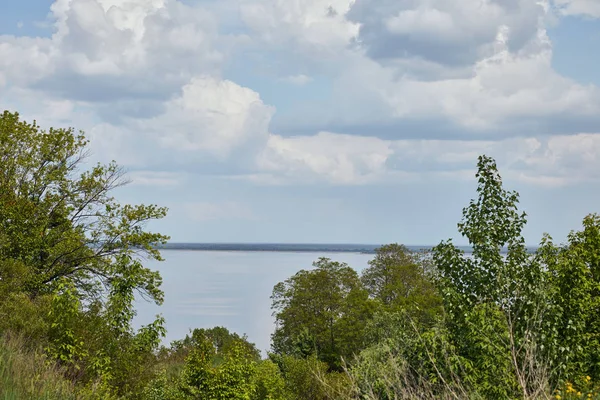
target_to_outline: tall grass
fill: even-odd
[[[22,339],[9,336],[0,337],[0,400],[77,400],[91,397],[78,395],[74,384],[65,379],[60,368],[49,362],[47,358],[39,352],[27,350]]]

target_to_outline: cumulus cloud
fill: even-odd
[[[240,0],[240,5],[242,20],[264,40],[270,43],[277,44],[293,43],[299,45],[304,49],[327,52],[332,48],[342,48],[346,46],[358,35],[359,25],[349,20],[345,17],[355,0]]]
[[[99,155],[103,161],[118,160],[124,165],[138,168],[177,168],[198,169],[202,163],[213,159],[225,163],[232,155],[237,155],[235,162],[240,163],[252,155],[256,148],[261,148],[268,139],[268,125],[274,111],[272,107],[264,104],[257,93],[227,80],[222,80],[207,76],[200,76],[194,78],[181,89],[180,93],[164,103],[163,109],[155,116],[140,116],[124,118],[120,124],[106,123],[96,124],[88,133],[94,155]]]
[[[91,137],[94,153],[104,160],[114,159],[138,171],[133,177],[138,185],[177,185],[182,179],[175,170],[183,167],[204,174],[199,165],[210,159],[215,170],[265,184],[323,182],[344,185],[407,181],[431,177],[462,179],[471,173],[477,155],[487,153],[497,157],[518,180],[547,185],[569,185],[576,174],[579,180],[595,180],[600,150],[596,134],[550,136],[543,130],[507,132],[526,126],[542,126],[542,121],[594,118],[600,113],[600,92],[596,86],[580,84],[557,73],[552,66],[552,45],[544,27],[550,11],[546,1],[516,0],[395,0],[228,0],[224,10],[237,9],[245,32],[237,35],[223,33],[212,10],[174,0],[56,0],[52,7],[53,35],[46,38],[0,36],[0,104],[51,125],[84,127]],[[291,137],[270,127],[276,107],[265,103],[258,92],[226,78],[226,61],[234,51],[262,53],[266,68],[288,56],[287,69],[279,66],[271,84],[282,80],[301,87],[316,77],[327,84],[330,94],[306,96],[312,108],[298,106],[288,111],[294,128],[311,125],[309,133]],[[196,214],[198,219],[252,214],[236,203],[197,203]],[[594,5],[583,0],[553,0],[563,14],[597,15]],[[431,133],[435,123],[458,127],[442,140]],[[417,133],[395,128],[408,121],[424,121]],[[372,126],[385,123],[391,133],[382,138]],[[315,85],[299,88],[281,85],[304,95]],[[456,129],[461,129],[470,140],[455,141]]]
[[[264,104],[257,93],[227,80],[223,81],[208,77],[197,77],[183,87],[181,95],[168,102],[164,113],[141,124],[148,131],[156,132],[163,146],[179,150],[188,151],[207,150],[223,156],[227,155],[231,149],[251,140],[266,141],[269,122],[274,109]]]
[[[381,173],[385,171],[385,163],[391,152],[390,143],[381,139],[337,134],[321,131],[318,135],[287,138],[272,134],[264,151],[259,155],[257,163],[260,170],[265,172],[279,174],[284,176],[301,177],[303,173],[313,174],[335,183],[353,184],[362,183],[376,178]]]
[[[418,115],[443,115],[468,128],[490,128],[510,118],[534,118],[555,115],[564,113],[593,115],[600,110],[600,92],[594,87],[581,85],[561,76],[554,71],[551,64],[552,52],[550,44],[546,42],[547,47],[536,53],[525,55],[514,54],[505,49],[499,51],[494,55],[477,62],[473,68],[473,76],[468,78],[431,81],[398,80],[395,85],[390,86],[386,96],[389,102],[393,105],[397,116]]]
[[[324,130],[358,133],[369,129],[372,135],[385,135],[388,139],[419,135],[430,138],[448,135],[483,138],[521,135],[525,129],[536,135],[549,133],[548,129],[575,120],[598,120],[600,109],[600,92],[596,86],[580,84],[557,73],[552,65],[553,49],[545,28],[554,13],[547,1],[515,0],[419,1],[413,0],[391,1],[356,0],[349,5],[347,12],[335,15],[360,26],[360,34],[348,40],[345,46],[330,44],[328,50],[337,56],[331,58],[321,57],[322,52],[316,50],[300,59],[321,60],[302,64],[309,75],[325,74],[329,76],[332,88],[331,94],[321,100],[307,102],[298,107],[299,112],[274,117],[276,126],[284,132],[304,132]],[[297,30],[289,30],[288,34],[304,38],[310,26],[298,23]],[[292,44],[284,51],[291,57],[305,48],[299,44]],[[264,29],[279,37],[280,26],[265,24]],[[276,15],[271,8],[263,10],[266,15]],[[408,131],[415,129],[418,123],[418,133]]]
[[[174,0],[57,0],[51,7],[54,34],[47,38],[0,36],[0,88],[3,92],[2,103],[47,123],[62,125],[66,122],[87,130],[92,139],[94,150],[103,160],[117,158],[127,165],[147,166],[162,148],[187,152],[194,151],[225,157],[235,148],[254,140],[258,143],[266,141],[272,108],[263,104],[257,93],[220,77],[220,69],[227,40],[226,36],[218,35],[214,16],[203,8],[189,6]]]
[[[334,91],[327,108],[323,105],[315,106],[311,111],[322,121],[336,121],[339,126],[360,124],[367,125],[390,124],[421,120],[428,121],[431,128],[437,121],[444,120],[474,135],[487,137],[488,131],[514,135],[511,131],[522,128],[538,118],[533,127],[550,118],[596,118],[600,110],[600,92],[596,86],[580,84],[557,73],[552,66],[552,45],[544,30],[538,30],[535,42],[531,41],[527,51],[513,52],[508,45],[508,31],[500,31],[494,40],[494,54],[479,60],[463,71],[462,76],[444,75],[422,79],[400,73],[397,65],[385,65],[359,54],[348,58],[347,65],[334,80]],[[301,124],[310,124],[313,119],[305,117],[294,122]],[[434,131],[430,129],[419,133],[425,137]],[[395,135],[403,135],[406,131],[398,128]],[[548,132],[537,131],[532,134],[540,134]]]
[[[54,33],[50,38],[0,37],[0,68],[4,80],[14,85],[36,88],[64,98],[81,100],[89,102],[117,102],[123,100],[139,98],[159,100],[167,98],[200,71],[216,74],[223,57],[213,44],[217,37],[215,19],[202,8],[187,6],[178,1],[162,0],[143,1],[139,0],[114,1],[108,0],[58,0],[51,6],[51,18],[54,22]],[[118,112],[119,108],[115,107],[113,111]]]
[[[349,18],[360,24],[359,42],[366,48],[368,55],[377,60],[386,60],[400,58],[416,58],[452,66],[468,65],[493,54],[494,41],[500,30],[507,30],[511,33],[507,45],[513,51],[519,51],[535,38],[545,11],[541,3],[529,0],[470,0],[456,1],[434,0],[423,1],[417,0],[357,0],[349,13]]]
[[[600,181],[600,138],[600,134],[584,134],[543,137],[519,137],[500,140],[383,140],[378,138],[325,132],[316,135],[285,138],[274,135],[269,139],[268,145],[257,161],[260,173],[245,176],[252,182],[269,185],[323,182],[339,185],[412,182],[424,179],[450,179],[457,180],[472,179],[478,155],[487,154],[496,158],[504,175],[516,180],[539,186],[565,186],[583,182]]]

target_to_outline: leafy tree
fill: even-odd
[[[121,205],[111,196],[112,190],[126,183],[122,169],[115,163],[94,165],[88,170],[83,170],[87,142],[82,133],[77,134],[71,129],[42,129],[35,123],[21,121],[18,114],[5,111],[0,117],[0,295],[3,300],[0,313],[5,313],[12,304],[22,304],[35,309],[34,315],[49,315],[32,321],[42,329],[47,322],[46,332],[35,332],[43,337],[49,354],[68,367],[68,373],[74,379],[91,384],[98,379],[114,388],[119,395],[136,396],[146,375],[137,373],[151,358],[164,332],[162,317],[134,333],[130,324],[135,312],[133,308],[134,293],[138,292],[159,304],[163,301],[160,274],[143,266],[142,258],[163,260],[155,245],[166,242],[166,236],[144,230],[145,222],[166,216],[166,209],[151,205]],[[20,329],[17,324],[6,329]]]
[[[204,340],[197,340],[195,346],[190,352],[185,361],[182,386],[184,393],[195,398],[205,399],[226,400],[232,399],[248,400],[256,394],[256,383],[254,379],[257,363],[248,349],[241,341],[235,341],[228,347],[226,352],[216,359],[216,350],[210,339],[204,337]]]
[[[478,197],[464,209],[462,221],[458,225],[459,232],[467,238],[472,248],[472,256],[467,256],[449,240],[441,243],[432,250],[436,285],[443,301],[444,311],[433,326],[419,326],[404,317],[401,312],[378,314],[368,326],[368,335],[379,339],[379,343],[364,350],[352,368],[356,384],[364,395],[375,395],[381,398],[411,398],[422,396],[432,398],[522,398],[531,399],[546,395],[549,391],[548,372],[552,365],[548,364],[547,335],[552,336],[552,322],[555,318],[549,295],[549,283],[539,258],[529,254],[525,246],[522,231],[526,221],[526,215],[518,211],[518,194],[505,190],[493,159],[481,155],[478,164]]]
[[[542,267],[527,251],[522,234],[526,221],[526,215],[517,211],[518,193],[504,190],[494,159],[481,155],[478,162],[478,198],[472,201],[463,211],[463,219],[458,225],[459,232],[468,239],[472,249],[472,258],[468,257],[449,240],[441,243],[434,249],[434,262],[440,273],[439,280],[452,339],[458,349],[460,355],[471,361],[477,372],[478,388],[486,397],[513,398],[520,390],[525,398],[539,389],[539,382],[527,374],[532,371],[529,367],[540,361],[542,347],[536,336],[542,326],[547,294]]]
[[[286,383],[277,365],[268,359],[258,363],[255,373],[255,378],[256,390],[252,399],[259,400],[286,400],[292,398],[286,386]]]
[[[409,316],[422,322],[431,321],[441,310],[441,301],[427,265],[421,254],[414,254],[403,245],[389,244],[377,249],[374,259],[369,262],[369,267],[362,272],[361,279],[370,296],[378,301],[386,312],[405,311]]]
[[[214,350],[213,360],[218,363],[229,351],[232,346],[241,346],[245,348],[244,352],[253,360],[258,361],[261,359],[260,352],[253,343],[250,343],[245,335],[241,336],[234,332],[230,332],[226,327],[217,326],[209,329],[195,329],[183,339],[173,341],[169,348],[164,347],[160,349],[159,356],[159,363],[166,366],[177,374],[180,366],[184,363],[186,358],[193,349],[204,346],[203,342],[209,342]]]
[[[24,344],[28,346],[45,346],[50,323],[48,316],[51,306],[51,296],[39,296],[32,299],[23,289],[23,284],[27,279],[28,268],[22,263],[14,260],[0,260],[0,335],[6,334],[10,331],[31,339]]]
[[[57,288],[60,278],[69,278],[85,295],[95,295],[104,285],[109,288],[121,277],[134,270],[135,274],[129,277],[135,288],[159,303],[163,300],[159,287],[161,282],[159,274],[143,267],[138,256],[143,255],[160,260],[160,253],[153,245],[166,242],[167,236],[146,232],[143,228],[145,221],[165,217],[166,209],[151,205],[120,205],[111,195],[111,191],[125,183],[122,169],[115,163],[94,166],[88,171],[80,172],[86,153],[87,141],[81,133],[77,134],[71,129],[56,129],[42,130],[35,122],[31,124],[21,121],[18,114],[5,111],[0,117],[0,260],[11,260],[20,262],[28,268],[24,289],[33,296],[52,292]]]
[[[327,362],[331,368],[337,369],[341,368],[341,357],[349,359],[363,347],[364,322],[369,319],[373,309],[373,304],[368,298],[368,294],[362,286],[357,273],[346,264],[332,261],[326,258],[320,258],[314,265],[315,269],[300,271],[286,281],[278,283],[274,288],[272,298],[272,307],[276,319],[277,327],[272,337],[274,351],[281,354],[298,355],[306,351],[307,344],[314,343],[314,352],[320,360]]]
[[[592,214],[584,218],[582,231],[572,231],[568,236],[567,243],[562,246],[554,245],[550,236],[545,236],[537,253],[540,260],[547,270],[550,290],[548,298],[553,313],[547,319],[549,323],[545,330],[545,343],[552,354],[555,380],[577,380],[587,375],[596,381],[600,379],[600,320],[598,316],[598,310],[600,306],[600,215]]]

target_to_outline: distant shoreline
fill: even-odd
[[[299,244],[255,243],[257,244],[249,243],[168,243],[156,247],[161,250],[177,250],[200,251],[222,251],[245,252],[283,252],[306,253],[352,253],[375,254],[375,250],[381,245],[345,244]]]
[[[161,250],[177,250],[200,251],[222,251],[245,252],[283,252],[306,253],[348,253],[375,254],[377,249],[383,245],[361,244],[305,244],[283,243],[168,243],[156,247]],[[413,245],[405,247],[414,252],[432,249],[432,245]],[[469,254],[472,250],[470,246],[456,246]],[[528,249],[531,253],[537,249],[530,247]]]

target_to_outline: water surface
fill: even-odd
[[[134,321],[137,326],[151,322],[156,314],[161,313],[166,318],[167,336],[164,343],[183,338],[192,328],[210,328],[216,326],[222,326],[240,334],[244,334],[262,350],[268,350],[270,346],[270,335],[274,328],[274,321],[272,316],[270,295],[275,284],[286,279],[302,269],[312,268],[312,262],[323,256],[337,261],[344,262],[358,271],[362,270],[373,256],[369,254],[350,253],[268,252],[162,250],[164,262],[148,262],[147,266],[160,272],[163,278],[164,304],[160,307],[142,300],[137,301],[138,314]]]

